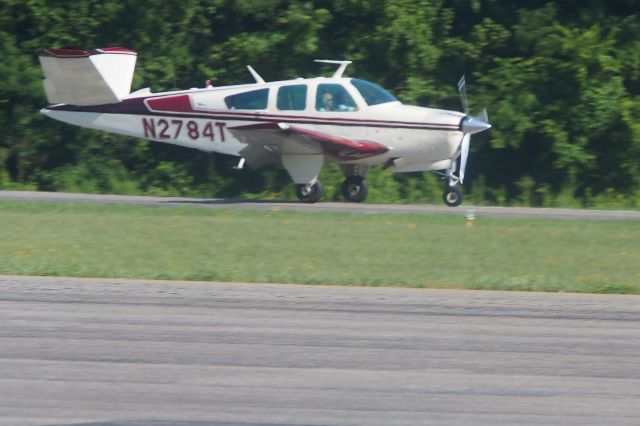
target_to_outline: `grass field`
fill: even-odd
[[[303,213],[279,211],[261,212],[211,209],[192,207],[180,208],[0,201],[0,274],[15,274],[292,283],[528,290],[640,294],[640,221],[588,221],[476,218],[474,228],[466,228],[462,217],[444,215],[372,215],[341,213]]]

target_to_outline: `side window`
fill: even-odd
[[[317,89],[316,102],[316,109],[319,111],[332,111],[336,112],[353,111],[357,110],[357,106],[352,98],[343,86],[339,84],[319,84]]]
[[[304,110],[306,106],[307,85],[291,85],[289,86],[283,86],[279,88],[277,98],[277,108],[280,110]]]
[[[248,109],[252,110],[267,109],[268,93],[269,89],[260,89],[256,90],[232,95],[225,97],[225,104],[230,109]]]

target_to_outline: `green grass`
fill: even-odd
[[[474,228],[465,227],[463,217],[450,215],[374,215],[339,213],[302,213],[279,211],[264,212],[208,209],[199,207],[158,207],[30,202],[0,202],[0,274],[108,277],[295,283],[554,291],[640,294],[640,221],[588,221],[476,218]]]

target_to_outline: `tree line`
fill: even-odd
[[[471,202],[503,205],[635,207],[640,203],[640,6],[636,0],[598,1],[410,0],[333,0],[301,1],[267,0],[86,0],[73,3],[59,0],[2,0],[0,8],[0,188],[235,197],[242,196],[293,198],[293,187],[284,171],[270,167],[257,172],[233,170],[234,158],[78,128],[46,119],[37,112],[47,104],[37,54],[43,47],[76,47],[88,49],[116,45],[131,48],[139,53],[133,88],[151,87],[153,92],[201,86],[209,78],[217,85],[253,82],[244,65],[251,64],[268,81],[329,73],[312,60],[318,58],[354,60],[347,74],[376,82],[394,93],[404,103],[461,110],[455,82],[465,73],[472,112],[486,107],[494,129],[473,139],[464,190]],[[370,174],[370,202],[438,202],[443,184],[432,174],[395,175],[377,169]],[[326,166],[322,175],[328,198],[339,198],[340,171]]]

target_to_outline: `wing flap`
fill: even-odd
[[[281,154],[292,154],[304,147],[308,153],[314,152],[326,154],[340,160],[356,160],[382,154],[389,151],[388,147],[379,143],[365,140],[355,140],[281,123],[269,122],[228,128],[241,142],[270,148],[270,151],[279,150]]]

